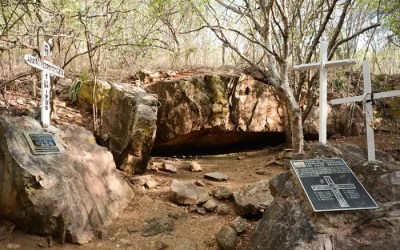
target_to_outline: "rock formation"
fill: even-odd
[[[88,242],[99,228],[110,223],[128,204],[133,197],[133,192],[126,182],[118,175],[112,155],[106,148],[98,146],[92,133],[76,125],[68,125],[61,130],[51,126],[50,130],[62,151],[61,154],[36,155],[32,153],[23,132],[43,132],[39,122],[31,118],[23,117],[0,117],[0,216],[13,222],[21,229],[31,233],[56,237],[65,237],[69,242],[82,244]]]
[[[363,151],[356,146],[343,145],[339,147],[316,145],[306,153],[305,158],[342,157],[348,163],[355,174],[378,204],[380,209],[368,210],[314,213],[303,191],[294,174],[282,173],[270,181],[270,187],[274,200],[267,208],[261,220],[253,233],[248,249],[397,249],[400,244],[400,199],[399,195],[400,171],[400,165],[394,161],[378,163],[366,163],[366,156]],[[380,160],[386,159],[381,153]]]
[[[157,107],[158,103],[156,98],[139,87],[130,84],[116,83],[110,83],[103,81],[99,81],[96,92],[99,96],[98,101],[99,110],[103,108],[102,123],[99,133],[100,140],[102,145],[107,147],[113,154],[117,167],[128,174],[145,172],[155,137],[157,114]],[[81,105],[91,107],[92,99],[93,83],[87,83],[83,85],[79,94],[79,101]]]

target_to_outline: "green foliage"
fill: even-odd
[[[334,83],[336,88],[339,89],[343,89],[345,84],[344,80],[342,78],[338,77],[339,78],[335,78]]]
[[[87,72],[85,71],[81,73],[81,74],[72,84],[70,88],[69,93],[70,100],[74,103],[77,101],[78,97],[78,95],[83,84],[84,84],[89,80],[90,76],[91,75]]]

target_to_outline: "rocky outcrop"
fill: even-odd
[[[99,109],[103,108],[103,122],[99,134],[100,140],[102,145],[107,147],[113,154],[117,167],[128,174],[145,172],[155,137],[157,116],[157,107],[158,103],[156,98],[139,87],[130,84],[116,83],[110,83],[100,80],[97,89],[99,97],[98,101]],[[87,83],[82,86],[79,96],[79,102],[84,106],[88,106],[88,103],[93,103],[92,98],[93,84]]]
[[[158,95],[161,106],[158,113],[158,126],[155,147],[178,145],[184,143],[196,147],[215,147],[240,143],[246,134],[254,133],[254,138],[265,132],[282,134],[283,130],[283,120],[284,112],[271,88],[244,75],[242,77],[222,75],[196,75],[189,77],[168,81],[161,81],[148,86],[149,90]]]
[[[24,132],[43,132],[39,122],[31,118],[23,117],[0,117],[0,216],[14,222],[18,227],[31,233],[56,237],[66,237],[67,241],[83,244],[89,241],[101,226],[109,224],[133,198],[133,192],[126,182],[118,175],[112,155],[106,148],[98,146],[92,133],[79,126],[73,125],[66,126],[60,130],[54,127],[49,128],[62,150],[62,154],[40,155],[33,155],[24,136]]]
[[[255,80],[249,76],[242,74],[242,76],[201,74],[174,80],[167,80],[154,83],[148,86],[150,92],[157,94],[161,105],[158,114],[157,131],[154,152],[170,150],[170,154],[177,151],[185,152],[191,149],[195,152],[205,148],[210,152],[215,151],[225,146],[248,145],[255,145],[259,143],[264,145],[275,145],[283,143],[285,139],[284,133],[287,128],[286,113],[280,101],[274,88]],[[341,134],[359,135],[366,125],[363,113],[359,106],[354,106],[354,112],[351,112],[350,104],[329,106],[329,111],[327,129],[328,135]],[[304,124],[304,133],[307,139],[318,139],[319,123],[318,106],[314,106]],[[352,129],[348,129],[350,117],[352,113]]]
[[[270,183],[271,192],[274,196],[274,200],[266,209],[262,219],[254,231],[248,249],[398,249],[400,245],[400,199],[399,194],[400,172],[400,165],[394,161],[379,163],[371,163],[365,164],[366,158],[362,149],[353,145],[343,145],[336,147],[329,145],[315,145],[306,153],[305,158],[343,157],[347,162],[355,174],[378,204],[380,209],[372,210],[366,210],[314,213],[303,190],[294,174],[283,173],[275,177]],[[354,158],[363,160],[354,160]]]

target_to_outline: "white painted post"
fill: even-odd
[[[40,59],[26,54],[24,57],[25,62],[29,65],[38,69],[42,71],[41,84],[41,119],[42,127],[47,128],[50,124],[51,118],[50,120],[51,107],[50,103],[51,89],[50,75],[55,75],[59,77],[64,77],[64,70],[56,66],[45,60]],[[42,48],[42,54],[43,58],[51,56],[51,47],[46,41]]]
[[[320,83],[319,87],[320,91],[319,96],[319,142],[323,144],[327,144],[327,119],[328,115],[327,94],[327,88],[328,68],[344,66],[357,63],[354,60],[348,59],[343,60],[327,61],[328,47],[328,42],[324,40],[320,43],[320,62],[316,63],[312,63],[293,66],[294,70],[305,70],[320,69]]]
[[[327,118],[328,114],[327,105],[327,76],[328,78],[326,64],[327,60],[327,56],[328,42],[324,41],[322,41],[320,45],[320,61],[321,65],[320,72],[320,78],[319,109],[319,142],[323,144],[326,144],[327,140]]]
[[[43,128],[47,128],[50,124],[50,114],[51,110],[50,99],[51,87],[50,78],[50,74],[47,70],[43,70],[42,72],[41,91],[41,118],[42,126]]]
[[[50,124],[51,104],[50,106],[51,87],[51,83],[50,72],[46,70],[42,71],[41,92],[41,118],[42,126],[43,128],[47,128]],[[44,42],[42,46],[42,57],[47,57],[51,56],[51,49],[50,45],[46,42]]]
[[[372,124],[374,115],[373,116],[372,96],[372,92],[370,74],[370,69],[368,60],[364,60],[363,63],[363,69],[364,91],[366,99],[368,94],[369,95],[369,99],[363,100],[365,101],[366,121],[367,139],[368,155],[368,161],[370,162],[375,161],[375,149],[374,132],[374,128],[370,125]]]

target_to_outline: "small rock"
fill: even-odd
[[[222,250],[232,250],[236,249],[237,241],[237,237],[236,232],[233,228],[226,226],[225,226],[217,233],[216,238],[218,245]]]
[[[217,181],[224,181],[228,180],[228,176],[225,175],[218,172],[213,172],[209,173],[206,173],[204,176],[204,178]]]
[[[196,180],[195,183],[195,185],[203,187],[205,186],[205,183],[201,180]]]
[[[233,220],[232,223],[231,227],[239,234],[245,232],[247,229],[247,221],[243,218],[240,216],[239,216]]]
[[[174,250],[196,250],[196,246],[195,243],[190,240],[186,239],[184,239],[180,241],[173,249]]]
[[[143,175],[141,176],[136,176],[131,179],[133,183],[137,184],[141,186],[144,186],[149,189],[156,187],[158,183],[154,180],[153,176],[149,175]]]
[[[214,199],[210,199],[204,204],[204,208],[209,211],[215,211],[217,207],[218,204],[217,203]]]
[[[20,105],[23,105],[24,103],[25,102],[21,99],[17,99],[16,103]]]
[[[269,173],[266,171],[262,170],[258,170],[257,169],[256,174],[261,175],[266,175]]]
[[[128,226],[127,230],[128,230],[129,233],[135,233],[139,231],[139,229],[137,227],[133,226]]]
[[[227,187],[223,186],[220,186],[216,188],[213,193],[214,197],[219,200],[225,199],[229,199],[232,195],[232,191],[230,191]]]
[[[190,168],[192,172],[199,172],[203,170],[201,166],[198,162],[194,161],[193,161],[189,163]]]
[[[173,211],[168,213],[168,217],[178,220],[179,219],[185,219],[189,216],[188,215],[186,212],[180,211]]]
[[[131,242],[129,240],[125,239],[120,239],[119,242],[120,242],[124,245],[126,246],[130,246],[131,244]]]
[[[282,151],[279,155],[279,159],[291,159],[293,156],[293,149],[286,149]]]
[[[207,212],[205,208],[203,207],[195,206],[196,210],[199,214],[205,215]]]
[[[169,248],[167,247],[169,246],[165,243],[161,241],[156,241],[154,244],[154,249],[157,250],[161,250]]]
[[[178,172],[177,171],[176,167],[172,164],[168,162],[163,162],[162,167],[160,170],[167,172],[174,173]]]
[[[17,249],[21,248],[21,245],[13,243],[9,243],[8,245],[7,243],[7,248],[10,249]]]
[[[5,102],[0,100],[0,106],[6,106],[6,103]]]
[[[267,180],[264,180],[249,184],[243,187],[237,192],[233,193],[234,202],[236,206],[237,212],[239,215],[243,215],[262,212],[271,204],[274,198],[271,194],[269,183]]]
[[[267,167],[272,165],[283,166],[284,166],[284,163],[282,161],[278,161],[274,159],[269,161],[266,163],[266,165]]]
[[[37,243],[37,245],[41,248],[45,248],[47,244],[45,244],[45,243],[40,241],[40,242]]]
[[[246,156],[240,156],[236,159],[241,160],[243,160],[248,157]]]
[[[230,214],[231,210],[231,208],[227,205],[223,204],[219,204],[216,209],[217,214],[222,215],[226,215]]]
[[[148,222],[144,227],[142,234],[143,237],[145,237],[157,235],[164,232],[169,232],[173,231],[175,226],[172,220],[168,218],[164,219],[156,217],[152,218],[149,218],[144,221]]]
[[[186,205],[195,205],[206,202],[209,198],[209,196],[208,191],[191,183],[187,183],[176,180],[173,180],[170,189],[170,197],[171,201],[173,201],[179,204]]]

